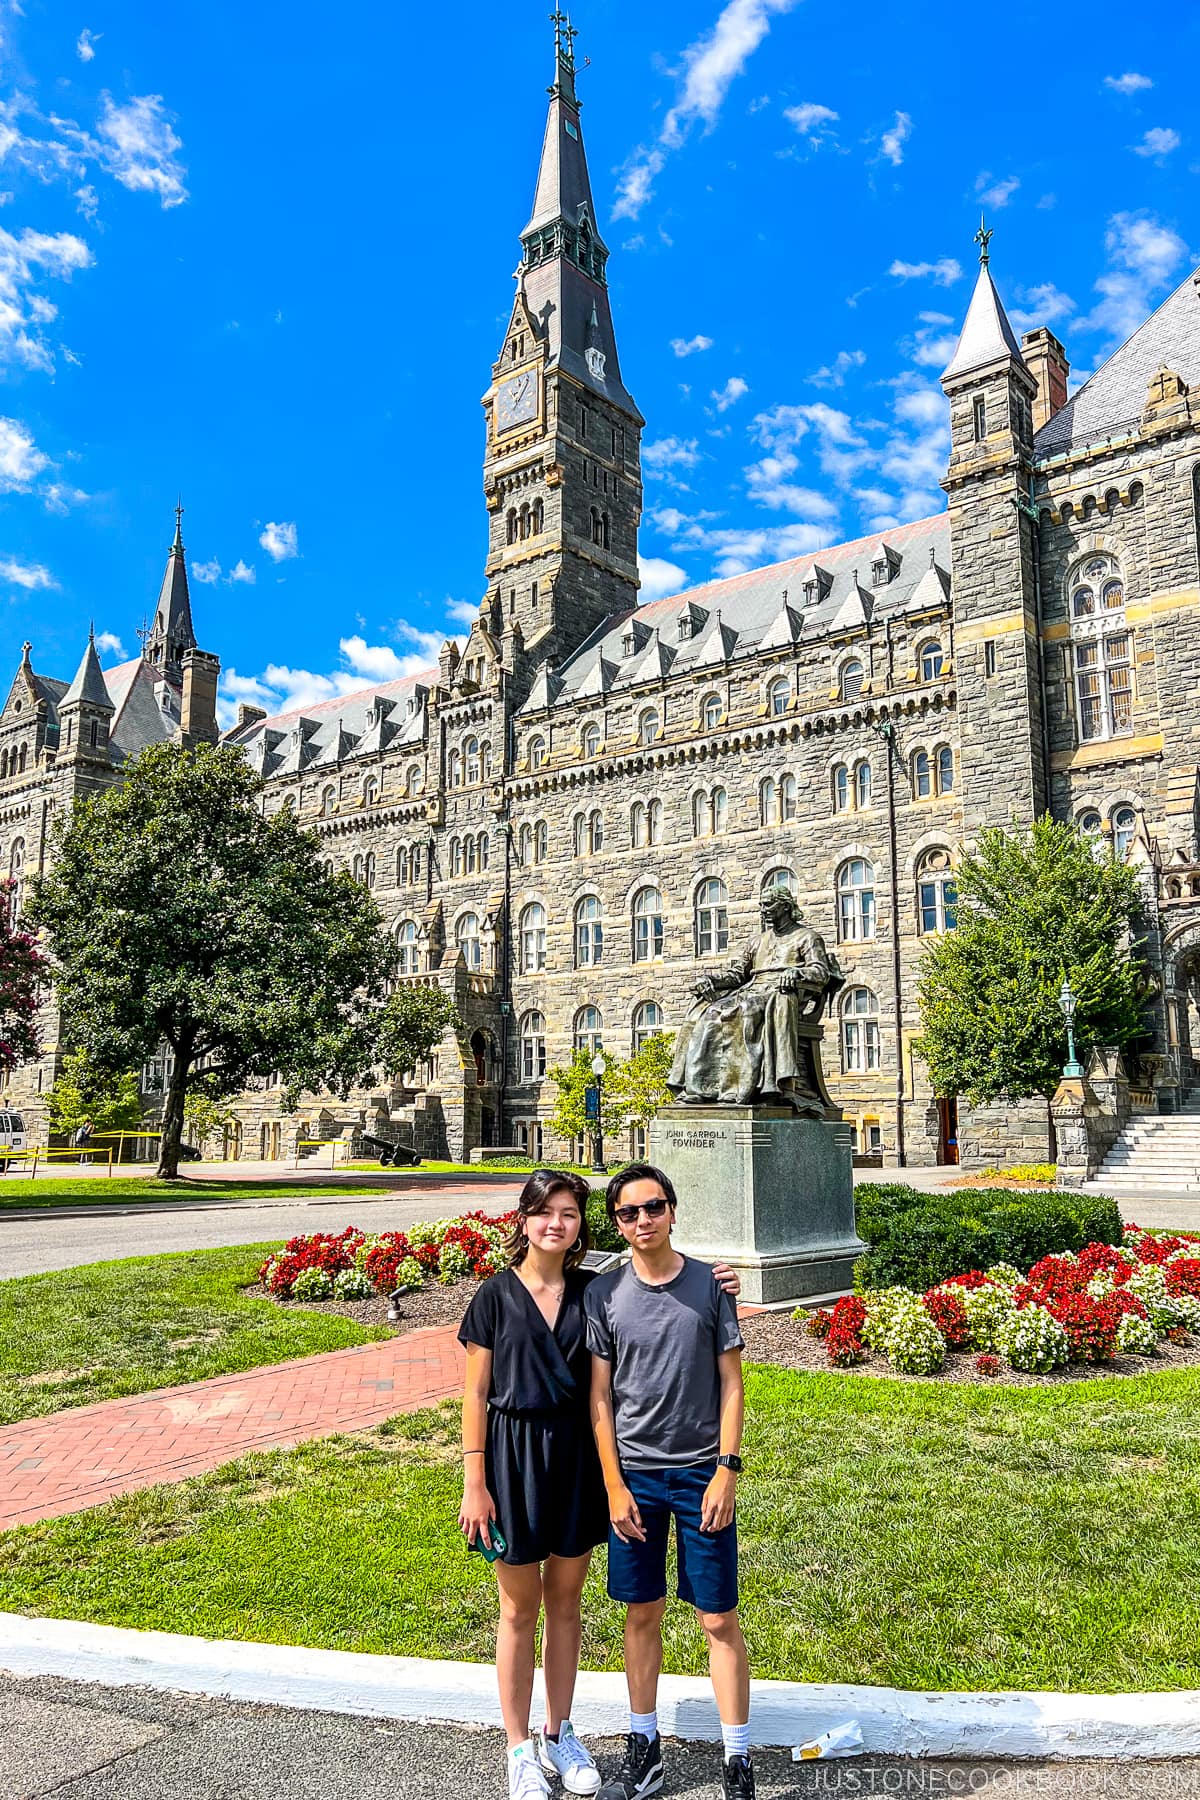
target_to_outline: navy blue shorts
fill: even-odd
[[[608,1558],[608,1595],[623,1604],[651,1603],[665,1598],[669,1529],[672,1516],[675,1520],[679,1598],[703,1612],[722,1615],[738,1608],[738,1556],[736,1520],[718,1534],[701,1532],[701,1501],[718,1465],[711,1463],[693,1467],[625,1471],[625,1481],[636,1499],[646,1536],[645,1542],[624,1542],[610,1528]]]

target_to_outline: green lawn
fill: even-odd
[[[167,1181],[152,1177],[104,1176],[83,1178],[60,1177],[4,1181],[0,1188],[0,1211],[44,1207],[106,1205],[128,1202],[198,1201],[224,1203],[283,1197],[311,1198],[326,1195],[358,1196],[393,1192],[390,1186],[355,1184],[325,1186],[283,1181],[191,1180]]]
[[[765,1677],[955,1689],[1157,1690],[1200,1687],[1200,1447],[1196,1426],[1200,1375],[1183,1371],[1038,1389],[909,1384],[753,1369],[749,1378],[748,1472],[742,1481],[743,1611],[755,1674]],[[459,1476],[455,1409],[450,1405],[377,1431],[248,1458],[201,1479],[124,1498],[92,1512],[0,1535],[0,1609],[204,1635],[413,1655],[491,1660],[495,1583],[454,1532]],[[601,1556],[586,1595],[585,1663],[594,1668],[621,1666],[619,1611],[603,1597]],[[670,1610],[667,1668],[703,1672],[701,1635],[683,1608]]]
[[[289,1308],[243,1294],[272,1245],[264,1245],[158,1256],[92,1265],[0,1283],[0,1424],[114,1397],[124,1396],[355,1345],[386,1336],[386,1331],[366,1329],[343,1317]]]

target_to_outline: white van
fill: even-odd
[[[21,1114],[9,1111],[0,1111],[0,1172],[6,1171],[9,1165],[6,1152],[24,1152],[27,1147],[27,1138],[25,1122]]]

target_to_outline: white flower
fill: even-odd
[[[1046,1374],[1069,1360],[1069,1344],[1065,1330],[1046,1308],[1035,1304],[1019,1310],[1014,1309],[1000,1324],[997,1333],[997,1348],[1012,1369],[1026,1372]]]

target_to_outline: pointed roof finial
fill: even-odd
[[[182,551],[184,547],[182,539],[182,517],[185,511],[180,495],[175,510],[177,524],[173,546],[175,550]]]
[[[574,43],[579,31],[572,26],[569,14],[557,9],[550,17],[555,29],[556,62],[559,70],[565,69],[573,76],[575,72],[575,58]]]
[[[980,266],[988,269],[990,262],[990,243],[995,231],[986,227],[986,216],[981,212],[981,221],[979,230],[975,236],[973,242],[980,246]]]

